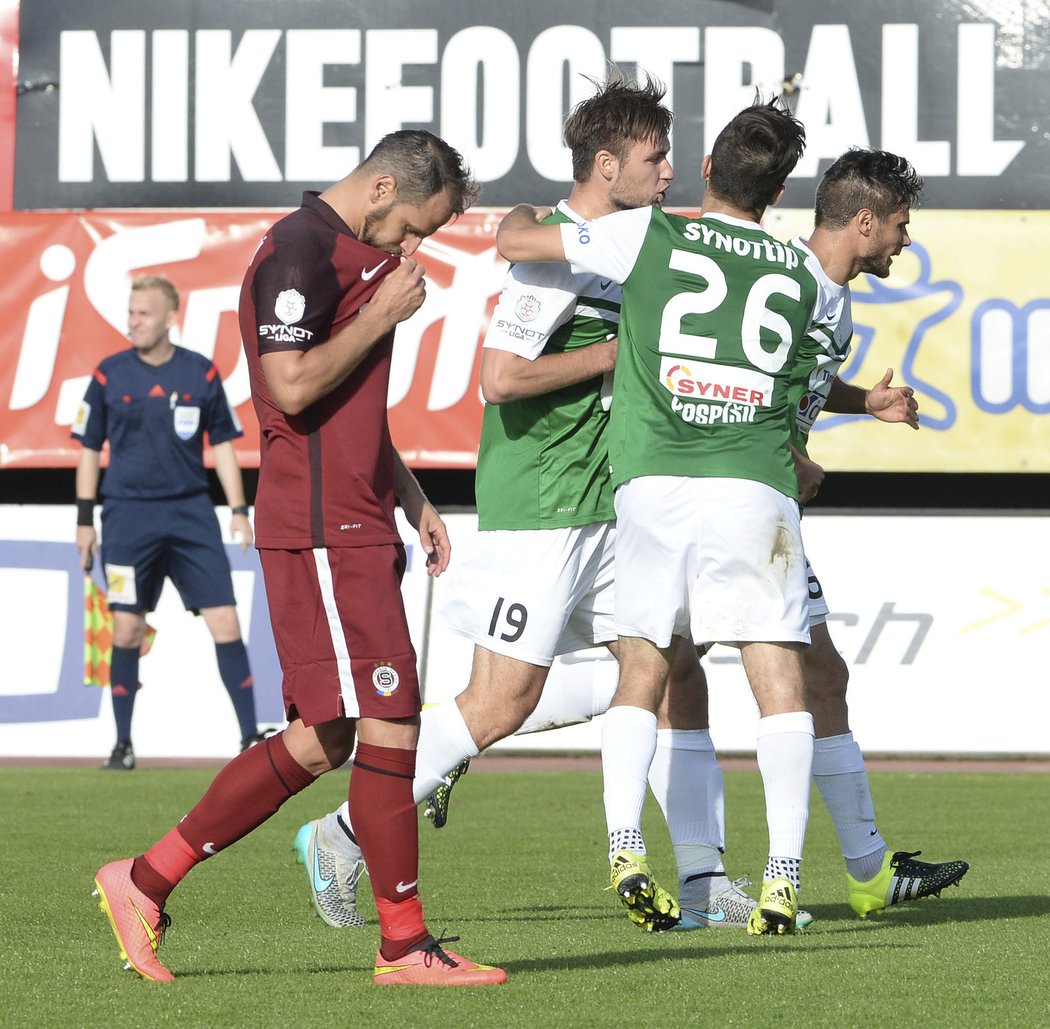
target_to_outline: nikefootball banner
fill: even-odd
[[[324,187],[353,168],[383,134],[404,126],[428,128],[461,149],[485,186],[485,204],[503,207],[561,192],[572,176],[560,129],[566,112],[606,75],[608,62],[652,73],[668,86],[668,104],[676,112],[673,158],[688,193],[719,129],[759,91],[787,93],[808,131],[808,147],[785,198],[793,206],[808,207],[822,166],[850,145],[872,145],[906,154],[930,179],[930,205],[967,208],[1043,206],[1050,139],[1046,136],[1050,30],[1045,3],[1010,0],[865,0],[690,0],[614,0],[570,6],[559,0],[497,5],[485,0],[422,4],[415,0],[312,0],[308,3],[168,0],[163,4],[126,0],[21,0],[15,208],[287,206],[303,188]]]

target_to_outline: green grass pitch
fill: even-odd
[[[483,772],[483,763],[456,788],[449,825],[439,832],[421,821],[422,895],[433,934],[460,934],[463,954],[506,967],[511,980],[502,987],[449,990],[374,987],[370,975],[378,938],[368,885],[360,903],[369,927],[333,931],[313,915],[291,843],[299,824],[337,805],[345,794],[346,773],[333,773],[292,801],[249,838],[195,870],[168,903],[174,926],[160,954],[178,978],[176,984],[151,984],[123,970],[107,922],[90,897],[94,870],[108,859],[140,853],[190,808],[212,777],[211,771],[141,769],[130,775],[102,774],[93,768],[1,768],[0,1026],[358,1027],[649,1026],[872,1026],[1030,1027],[1050,1025],[1050,944],[1045,775],[1002,773],[872,774],[879,823],[890,845],[934,859],[965,858],[972,868],[958,889],[862,922],[845,904],[845,877],[836,839],[818,795],[814,794],[800,900],[817,918],[807,932],[788,938],[750,938],[741,930],[646,935],[630,924],[609,892],[600,775],[595,772]],[[767,841],[758,773],[728,772],[728,872],[760,879]],[[646,835],[656,876],[673,889],[675,878],[669,842],[651,798],[646,811]]]

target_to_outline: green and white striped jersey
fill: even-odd
[[[790,390],[792,408],[795,413],[793,425],[792,442],[802,453],[807,453],[808,436],[818,415],[826,403],[833,381],[849,354],[853,332],[850,290],[848,284],[838,284],[829,278],[818,260],[801,237],[795,237],[790,244],[810,270],[818,286],[818,313],[808,332],[818,344],[803,353],[796,365],[795,375]]]
[[[602,400],[603,376],[543,394],[485,408],[477,466],[476,498],[481,530],[562,528],[612,520],[614,514],[607,445],[609,414]],[[620,319],[620,288],[618,283],[589,274],[575,274],[563,263],[516,264],[509,270],[483,346],[509,351],[532,361],[544,354],[568,352],[604,340],[617,333]],[[548,222],[580,221],[563,201]]]

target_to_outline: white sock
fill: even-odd
[[[837,833],[849,873],[862,882],[871,879],[880,869],[883,856],[888,848],[877,828],[869,783],[861,750],[850,732],[842,735],[817,739],[814,745],[813,770],[814,781],[826,806]]]
[[[617,706],[609,709],[605,717],[602,739],[602,758],[606,820],[609,836],[626,827],[641,831],[640,819],[647,788],[647,777],[656,747],[657,732],[656,714],[641,708],[630,706]]]
[[[624,827],[609,833],[609,853],[610,861],[619,850],[626,850],[638,855],[645,856],[647,852],[641,830],[631,827]]]
[[[416,772],[413,784],[413,795],[415,803],[420,803],[442,783],[446,775],[464,760],[476,757],[479,752],[456,701],[454,699],[424,710],[421,715],[421,723],[416,755]]]
[[[713,900],[732,886],[724,869],[700,873],[695,873],[680,879],[679,890],[679,898],[681,905],[708,911]]]
[[[725,844],[724,811],[724,776],[716,758],[709,729],[658,729],[656,750],[649,771],[649,784],[666,820],[678,867],[679,880],[683,883],[689,875],[711,872],[725,872],[721,858]]]
[[[767,824],[769,832],[769,856],[801,860],[807,826],[813,757],[814,730],[812,716],[807,712],[789,712],[761,718],[758,724],[757,755],[765,793]]]
[[[800,860],[781,856],[770,855],[763,876],[764,882],[769,882],[778,878],[786,878],[791,882],[797,893],[800,888]]]
[[[343,824],[353,833],[349,810],[348,800],[343,802],[341,807],[325,816],[323,830],[326,839],[338,839],[346,834]]]

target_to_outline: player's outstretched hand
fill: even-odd
[[[451,554],[451,546],[445,523],[429,501],[421,509],[418,527],[421,545],[427,556],[427,574],[436,577],[447,569]]]
[[[868,391],[865,401],[865,406],[869,414],[880,420],[887,422],[902,422],[917,430],[919,426],[918,404],[914,397],[914,390],[907,386],[891,387],[893,371],[890,367],[879,382]]]
[[[404,258],[398,267],[383,279],[368,305],[381,308],[393,324],[406,320],[421,306],[425,298],[425,283],[423,266],[412,258]]]

